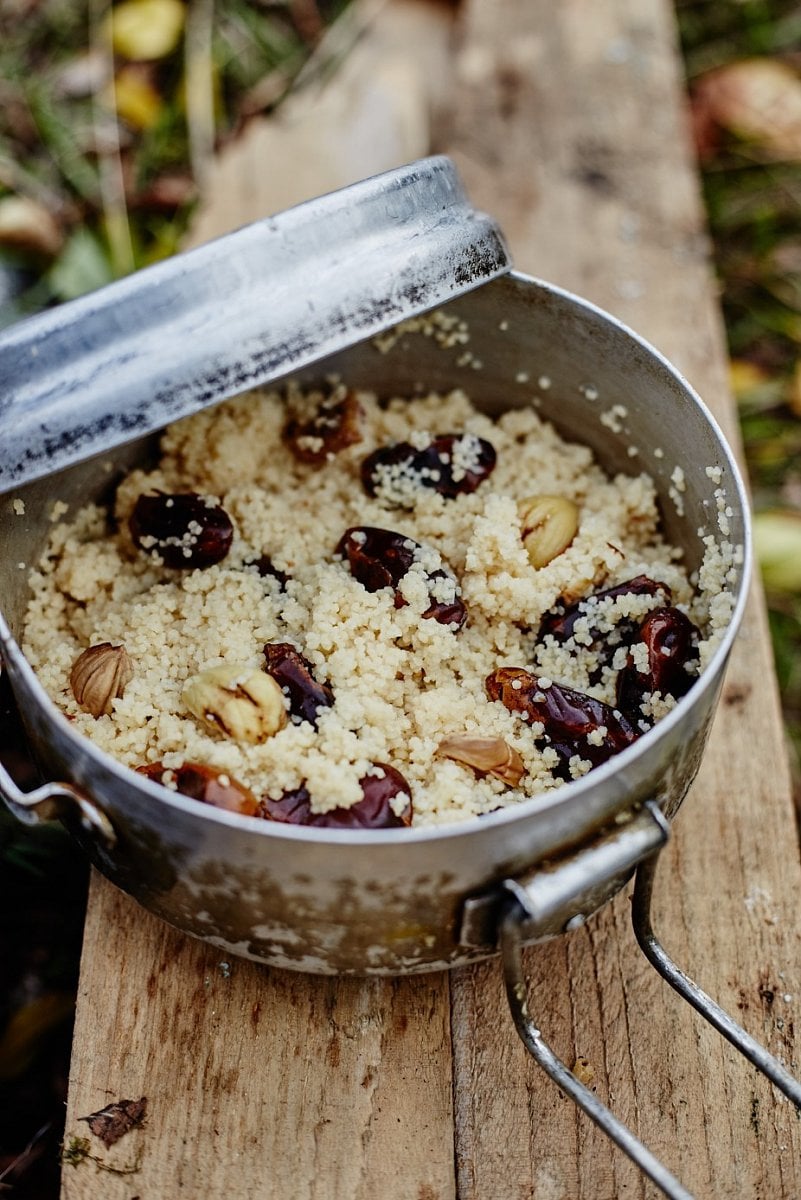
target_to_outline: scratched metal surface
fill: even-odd
[[[438,155],[388,172],[253,224],[56,309],[21,322],[0,335],[0,493],[141,436],[176,419],[342,349],[401,320],[461,294],[504,272],[510,265],[503,238],[493,220],[471,209],[450,159]]]

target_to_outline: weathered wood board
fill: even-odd
[[[112,1175],[87,1162],[64,1171],[63,1200],[269,1199],[378,1196],[400,1200],[616,1200],[657,1194],[528,1060],[506,1013],[498,964],[416,980],[344,982],[306,978],[230,960],[166,928],[98,878],[89,906],[67,1121],[67,1138],[88,1132],[78,1118],[122,1097],[148,1096],[148,1121],[108,1152],[93,1141],[93,1150],[109,1165],[138,1167],[134,1175]],[[429,115],[431,59],[414,53],[415,38],[441,54],[449,38],[446,12],[400,0],[378,10],[374,49],[348,77],[350,115],[371,105],[380,81],[389,133],[353,155],[322,154],[318,192],[389,164],[382,156],[405,119],[404,154],[444,149],[456,158],[474,201],[497,216],[509,237],[517,266],[577,290],[622,317],[677,362],[732,433],[722,336],[685,123],[671,9],[665,0],[468,1],[462,9],[444,98],[439,71],[435,126]],[[594,1069],[596,1089],[699,1197],[801,1198],[801,1123],[794,1112],[657,978],[634,945],[623,895],[584,929],[526,954],[532,1008],[544,1031],[568,1062],[583,1054]],[[703,769],[681,813],[657,880],[657,927],[681,964],[798,1073],[793,1021],[801,1009],[801,938],[796,917],[801,873],[767,633],[758,595],[737,646]],[[207,236],[274,210],[271,176],[253,147],[277,146],[275,131],[263,130],[226,156],[212,175],[198,236]]]

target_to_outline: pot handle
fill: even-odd
[[[500,941],[508,1001],[518,1034],[531,1055],[552,1080],[590,1117],[617,1146],[627,1154],[670,1200],[694,1200],[690,1194],[668,1169],[575,1075],[550,1048],[532,1017],[523,970],[522,943],[553,930],[553,921],[571,909],[575,912],[577,893],[582,896],[581,912],[586,911],[586,899],[599,889],[608,888],[619,876],[624,878],[638,863],[660,851],[668,839],[671,828],[655,802],[649,802],[627,823],[549,869],[541,869],[522,879],[504,881],[499,919]],[[567,928],[574,928],[586,918],[582,915],[567,922]]]
[[[644,806],[612,829],[600,834],[592,842],[551,864],[540,864],[524,875],[504,880],[498,888],[467,899],[464,905],[459,939],[460,945],[470,948],[486,948],[496,944],[504,911],[512,907],[517,915],[523,943],[578,928],[604,903],[615,880],[622,886],[635,866],[666,843],[670,834],[669,823],[655,803],[649,800]]]
[[[25,825],[35,825],[55,819],[68,819],[77,813],[83,829],[109,849],[116,844],[116,834],[108,818],[97,805],[73,785],[59,782],[47,783],[36,789],[27,793],[19,789],[4,765],[0,761],[0,797],[14,816]]]

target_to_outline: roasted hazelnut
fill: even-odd
[[[394,603],[396,608],[405,607],[406,601],[397,589],[400,582],[424,551],[423,547],[412,539],[396,532],[373,527],[350,527],[345,533],[336,547],[336,552],[347,559],[352,575],[371,593],[388,586],[395,591]],[[457,583],[448,572],[440,567],[427,572],[427,584],[432,603],[421,615],[426,619],[431,618],[441,624],[462,626],[467,616],[466,608],[459,596]]]
[[[448,758],[469,767],[479,775],[491,775],[516,788],[525,772],[525,768],[520,754],[501,737],[480,737],[464,734],[452,734],[441,741],[436,752],[438,756]]]
[[[332,397],[322,401],[317,411],[310,419],[303,422],[291,416],[284,429],[283,437],[295,457],[301,462],[312,465],[319,465],[344,449],[361,441],[363,437],[362,431],[363,411],[353,393],[348,393],[342,401]]]
[[[109,641],[87,648],[74,662],[70,675],[70,685],[76,701],[81,707],[96,718],[111,713],[114,700],[122,697],[125,688],[133,676],[131,660],[124,646],[114,646]]]
[[[233,525],[225,510],[212,498],[193,493],[169,493],[157,492],[138,496],[128,524],[135,545],[149,554],[160,558],[167,567],[175,569],[205,568],[217,564],[227,556],[233,540]]]
[[[416,493],[422,489],[433,490],[448,499],[475,491],[492,472],[496,464],[496,452],[491,443],[470,433],[441,435],[433,438],[428,445],[420,448],[406,441],[377,449],[364,460],[361,471],[363,484],[368,495],[378,498],[390,507],[413,507]]]
[[[287,712],[281,688],[273,678],[259,669],[240,664],[226,664],[202,672],[187,680],[182,691],[182,701],[191,714],[212,729],[236,740],[256,744],[275,734],[287,724]]]
[[[336,808],[325,813],[312,813],[309,793],[305,787],[286,792],[276,800],[267,797],[262,800],[262,813],[265,818],[284,823],[339,829],[378,829],[410,826],[412,819],[411,790],[401,773],[387,763],[375,763],[371,772],[359,781],[364,797],[349,808]],[[399,796],[404,796],[405,803],[399,816],[390,802]]]
[[[186,763],[177,768],[166,768],[162,762],[137,767],[137,772],[172,790],[218,808],[256,817],[260,811],[257,799],[249,789],[228,774],[204,764]]]
[[[522,540],[532,566],[536,569],[542,568],[567,549],[573,540],[578,529],[578,508],[571,500],[562,496],[538,495],[521,500],[518,505],[522,526]]]
[[[318,683],[313,676],[311,665],[292,645],[285,643],[272,643],[264,646],[267,673],[276,681],[289,700],[289,711],[292,717],[310,722],[316,729],[319,710],[334,705],[334,694],[330,685]]]

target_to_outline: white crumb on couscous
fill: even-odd
[[[379,403],[371,393],[356,393],[362,416],[361,440],[312,464],[298,460],[284,437],[288,406],[307,410],[327,397],[290,393],[249,393],[175,424],[164,432],[158,465],[132,471],[118,487],[111,524],[104,509],[88,504],[68,523],[55,524],[46,552],[33,569],[23,648],[48,692],[80,733],[132,769],[161,763],[167,773],[200,762],[265,798],[305,787],[314,813],[349,807],[363,798],[359,782],[381,762],[398,770],[409,785],[416,827],[458,821],[519,803],[592,769],[588,753],[608,736],[604,723],[562,763],[537,719],[488,698],[485,681],[498,668],[524,668],[533,674],[538,698],[559,684],[614,707],[616,672],[634,661],[647,666],[644,645],[628,652],[620,634],[669,600],[698,625],[700,666],[706,664],[730,621],[739,549],[708,534],[694,590],[677,551],[660,534],[656,488],[648,474],[607,476],[584,445],[567,442],[529,406],[492,419],[476,410],[462,391]],[[334,697],[316,722],[292,721],[257,744],[245,744],[193,718],[181,697],[188,678],[225,664],[264,669],[265,645],[292,644]],[[193,492],[209,506],[221,504],[234,526],[230,549],[222,561],[200,569],[173,570],[135,544],[128,521],[140,495]],[[445,434],[458,434],[447,466],[456,478],[476,468],[481,438],[493,444],[496,468],[474,491],[447,497],[387,469],[374,496],[367,494],[360,473],[365,456],[401,441],[420,448]],[[126,648],[134,674],[109,714],[95,718],[79,706],[69,685],[72,666],[83,650],[105,643]],[[369,591],[354,577],[337,548],[347,529],[394,530],[410,553],[412,564],[398,586]],[[579,511],[577,532],[566,548],[538,570],[528,560],[518,504],[533,495],[568,497]],[[522,760],[524,773],[516,786],[435,753],[443,738],[458,735],[503,740]],[[580,605],[568,641],[537,635],[544,616]],[[448,344],[462,344],[462,325],[429,317],[406,323]],[[468,614],[464,626],[425,618],[431,603],[450,604],[460,598]],[[594,595],[643,575],[660,585],[651,594]],[[643,723],[670,710],[672,698],[653,693],[643,701]],[[277,574],[261,574],[256,564],[266,556]],[[392,802],[397,815],[408,801],[402,792]]]

